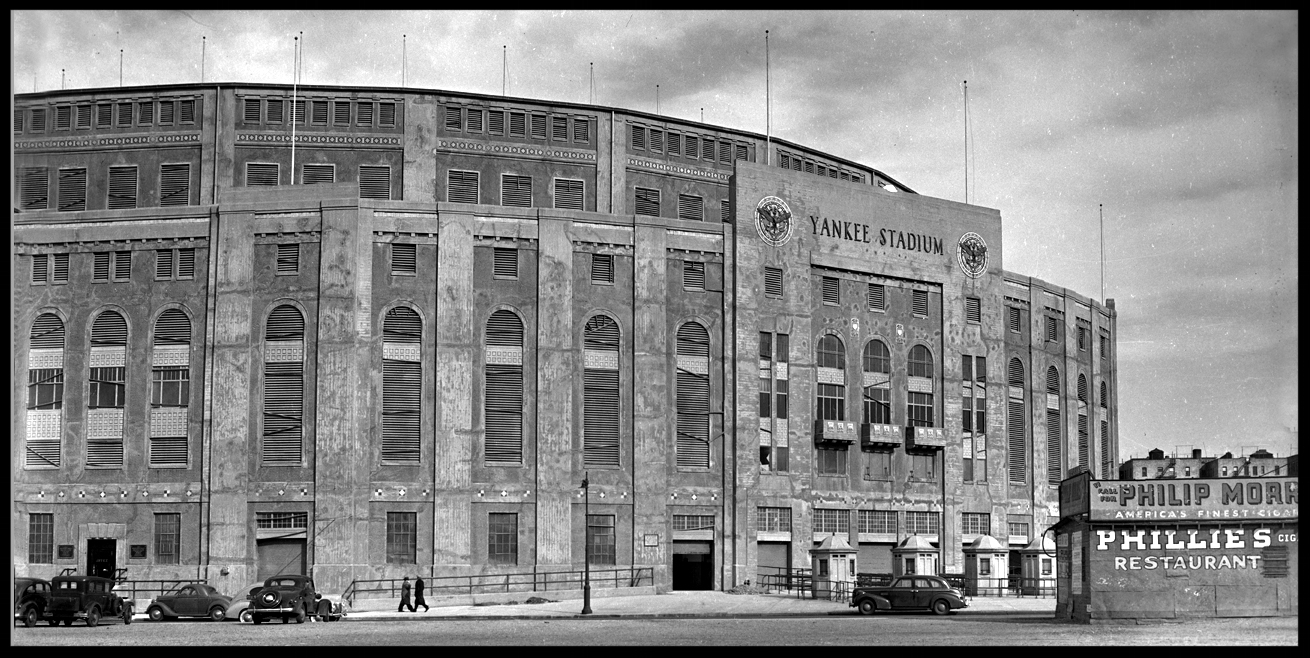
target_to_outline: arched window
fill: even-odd
[[[875,339],[868,342],[865,347],[863,357],[863,423],[891,424],[890,389],[890,377],[891,367],[889,350],[882,341]]]
[[[383,380],[381,460],[383,464],[406,465],[418,465],[421,460],[422,351],[422,321],[418,313],[408,307],[397,306],[388,310],[383,321]]]
[[[91,336],[87,431],[87,468],[122,468],[124,456],[123,447],[127,329],[125,319],[117,311],[104,311],[93,322]]]
[[[264,346],[263,418],[261,456],[261,466],[301,466],[303,459],[303,402],[304,380],[303,374],[305,321],[299,310],[292,305],[283,305],[274,309],[267,319]]]
[[[1048,368],[1046,380],[1046,425],[1048,442],[1047,451],[1047,466],[1048,484],[1058,484],[1062,479],[1063,475],[1062,446],[1062,429],[1060,405],[1060,377],[1057,369],[1052,366]]]
[[[933,358],[929,350],[924,345],[915,345],[909,352],[908,369],[907,425],[917,427],[934,427],[934,401]]]
[[[584,328],[584,397],[583,420],[583,450],[584,466],[615,467],[620,466],[620,393],[619,360],[620,329],[613,319],[603,315],[596,315],[589,319]]]
[[[837,336],[829,334],[821,337],[817,347],[817,399],[818,403],[817,420],[845,420],[845,370],[844,347],[841,340]]]
[[[677,333],[676,358],[676,401],[677,417],[676,458],[678,467],[710,468],[710,413],[709,336],[707,331],[700,323],[690,322],[680,327]]]
[[[65,326],[56,314],[44,313],[37,317],[33,323],[29,337],[28,366],[28,398],[26,416],[26,442],[24,463],[26,468],[58,468],[61,464],[62,426],[62,404],[64,392],[64,368]]]
[[[508,310],[498,310],[491,315],[487,322],[485,340],[484,417],[485,435],[484,452],[486,464],[517,466],[523,462],[523,403],[524,393],[523,360],[524,326],[518,315]]]
[[[1078,443],[1079,465],[1084,468],[1090,469],[1090,451],[1088,417],[1088,383],[1085,375],[1080,374],[1077,381],[1078,409]]]
[[[191,321],[184,311],[174,308],[163,312],[155,322],[152,355],[150,430],[148,462],[151,468],[185,468],[189,465],[188,418],[190,371],[189,362],[191,335]]]
[[[1021,483],[1026,482],[1025,414],[1024,406],[1025,392],[1025,373],[1023,363],[1017,358],[1012,358],[1007,367],[1008,395],[1007,424],[1007,443],[1008,475],[1010,482]]]

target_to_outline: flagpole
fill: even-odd
[[[589,104],[594,105],[594,62],[589,64]]]
[[[1098,204],[1098,214],[1100,217],[1100,252],[1101,278],[1101,294],[1102,304],[1105,304],[1105,293],[1104,270],[1105,261],[1104,256],[1104,233],[1103,210],[1103,204]]]
[[[402,87],[407,86],[407,80],[406,76],[407,72],[407,35],[402,34]]]
[[[503,54],[502,77],[502,96],[506,96],[507,84],[507,45],[503,45]]]
[[[123,85],[123,49],[120,49],[120,87],[124,86]]]
[[[204,82],[205,68],[205,55],[206,37],[202,35],[202,61],[201,80],[202,84]]]
[[[967,205],[968,201],[968,108],[967,85],[967,80],[963,80],[963,87],[965,117],[964,126],[964,182],[965,196],[964,200]]]
[[[291,124],[292,128],[291,137],[291,177],[290,184],[295,185],[295,130],[296,126],[295,115],[297,96],[297,76],[296,72],[299,50],[299,37],[295,37],[296,50],[296,54],[293,60],[293,102],[291,108]]]
[[[766,165],[770,164],[771,146],[771,107],[769,71],[769,30],[765,30],[766,42],[766,140],[765,163]],[[702,123],[703,121],[703,107],[702,109]]]

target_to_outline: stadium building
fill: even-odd
[[[814,542],[837,533],[858,550],[860,572],[892,572],[894,545],[916,535],[937,550],[908,568],[963,573],[963,548],[984,534],[1018,550],[1058,521],[1058,483],[1073,468],[1107,478],[1118,471],[1114,306],[1006,269],[999,211],[925,196],[877,170],[782,139],[619,108],[429,90],[221,83],[56,91],[14,96],[12,542],[17,575],[48,577],[67,569],[145,579],[204,578],[227,593],[274,572],[306,571],[331,593],[358,579],[567,571],[649,568],[659,589],[727,588],[788,567],[805,567]]]

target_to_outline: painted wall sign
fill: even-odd
[[[1090,520],[1188,520],[1297,519],[1299,508],[1298,478],[1238,478],[1229,479],[1136,482],[1091,481]]]
[[[943,241],[937,237],[880,227],[876,231],[869,224],[824,218],[811,215],[810,219],[814,235],[899,249],[938,255],[943,255]]]
[[[1278,531],[1268,528],[1247,529],[1238,527],[1218,528],[1154,529],[1149,530],[1095,529],[1094,550],[1108,552],[1113,558],[1113,568],[1120,571],[1157,570],[1259,570],[1263,565],[1261,561],[1268,556],[1265,550],[1277,541],[1281,546],[1296,541],[1296,532]]]

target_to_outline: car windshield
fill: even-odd
[[[297,581],[293,579],[271,579],[267,582],[267,586],[271,587],[288,588],[293,588],[298,585]]]

